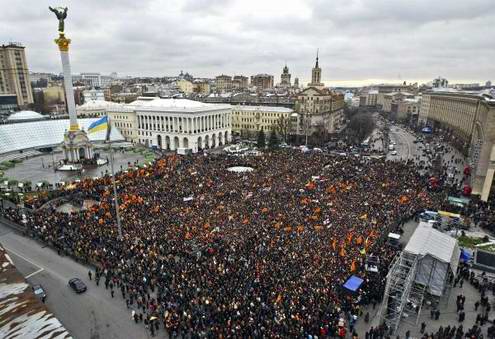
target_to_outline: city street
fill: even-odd
[[[98,288],[93,281],[89,281],[87,267],[78,263],[67,257],[59,256],[55,251],[17,233],[13,231],[8,227],[0,223],[0,242],[10,255],[20,273],[24,275],[30,284],[41,284],[46,291],[47,295],[46,303],[48,307],[76,339],[137,338],[148,338],[147,332],[142,324],[135,324],[131,319],[131,310],[126,309],[120,290],[115,290],[115,299],[111,298],[109,290],[105,290],[103,281]],[[73,277],[78,277],[84,281],[88,288],[85,293],[77,294],[67,286],[68,280]],[[163,331],[159,334],[163,336]]]

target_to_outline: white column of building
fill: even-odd
[[[495,168],[488,168],[485,179],[483,183],[483,186],[481,196],[481,200],[484,201],[488,201],[488,199],[491,189],[494,176],[495,172]]]

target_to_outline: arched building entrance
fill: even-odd
[[[157,137],[157,144],[159,149],[160,149],[164,148],[162,146],[162,137],[163,136],[159,135]]]

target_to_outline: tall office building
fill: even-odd
[[[256,87],[258,91],[266,90],[268,89],[272,89],[274,84],[274,79],[273,75],[265,74],[256,74],[258,75],[251,76],[251,85]]]
[[[17,98],[17,102],[18,106],[23,107],[34,103],[27,64],[24,50],[24,46],[17,43],[8,43],[10,44],[0,46],[0,94],[15,94]]]

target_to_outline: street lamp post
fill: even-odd
[[[113,188],[114,198],[114,202],[116,215],[116,219],[118,228],[118,234],[119,240],[122,240],[122,232],[121,221],[120,217],[119,206],[117,190],[115,178],[114,165],[114,150],[110,142],[110,149],[111,175]]]

